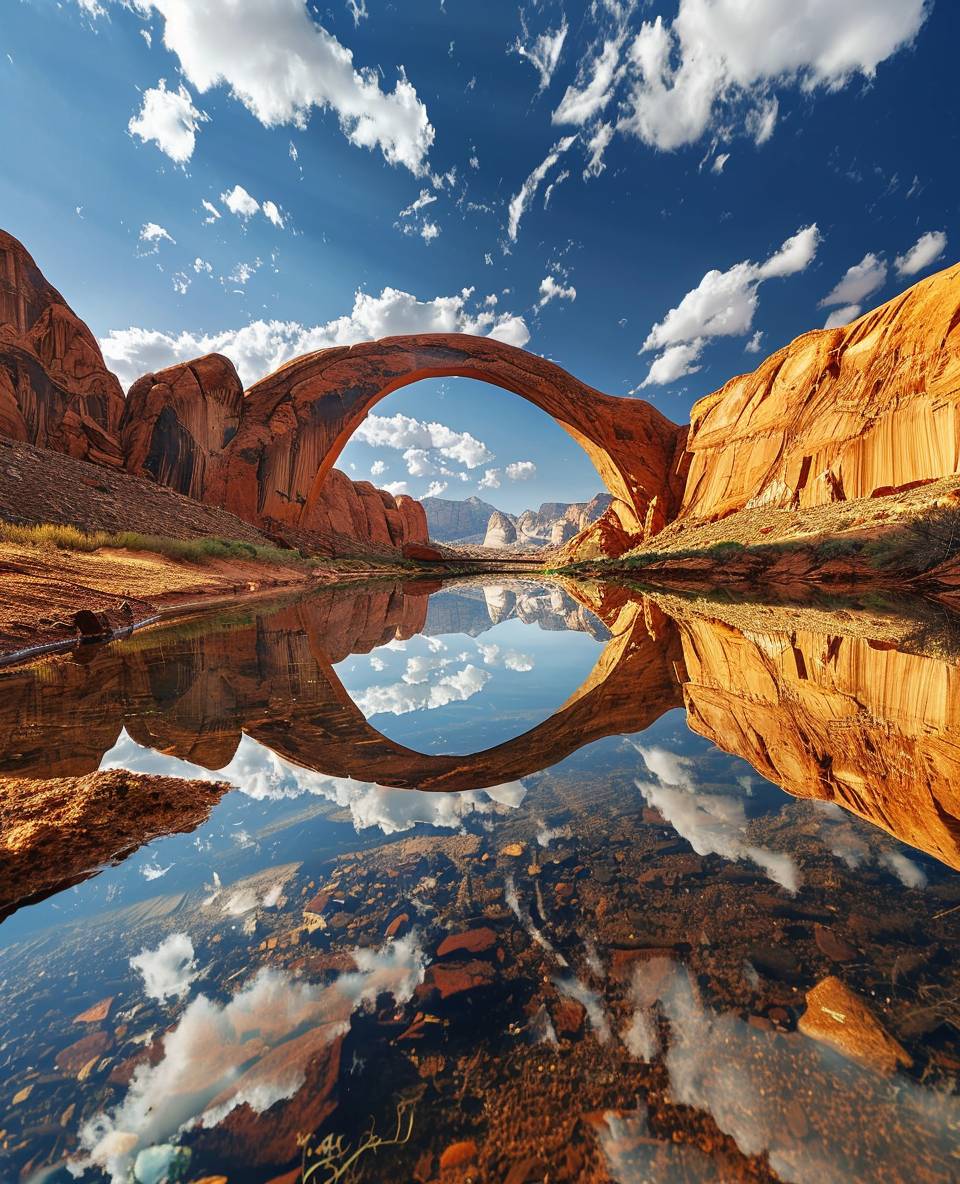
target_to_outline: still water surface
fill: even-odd
[[[883,613],[694,603],[607,588],[493,582],[343,589],[196,618],[0,675],[0,774],[34,781],[7,804],[0,869],[0,1181],[387,1181],[898,1181],[947,1181],[960,1177],[960,973],[954,953],[960,918],[960,708],[955,647],[935,627]],[[102,769],[202,780],[183,787],[117,774],[104,788],[60,791],[56,780]]]

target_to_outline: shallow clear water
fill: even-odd
[[[955,657],[928,629],[867,614],[709,606],[604,589],[490,582],[345,589],[195,618],[0,674],[0,774],[43,783],[8,791],[0,872],[0,1179],[320,1181],[952,1180],[959,1172],[960,977],[953,954],[960,914],[960,718]],[[102,768],[204,780],[185,787],[120,776],[102,790],[56,782]]]

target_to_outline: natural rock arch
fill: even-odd
[[[311,353],[288,363],[247,390],[238,433],[211,468],[205,495],[251,521],[268,520],[309,530],[321,507],[321,493],[330,471],[347,441],[373,407],[393,392],[424,378],[469,377],[511,391],[547,412],[584,448],[615,500],[616,513],[625,531],[636,536],[653,533],[677,513],[684,486],[686,432],[645,401],[605,395],[580,382],[554,363],[492,339],[461,334],[434,334],[396,337]]]

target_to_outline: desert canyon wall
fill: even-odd
[[[734,378],[693,406],[687,447],[690,460],[680,514],[696,518],[716,517],[752,504],[794,508],[865,497],[956,474],[960,457],[960,263],[923,280],[885,304],[842,327],[808,332],[767,358],[754,372]]]
[[[425,511],[416,500],[354,482],[332,467],[353,431],[382,397],[424,377],[468,376],[511,391],[541,407],[585,448],[612,496],[606,511],[571,540],[567,530],[550,539],[571,560],[622,554],[678,518],[713,520],[756,504],[794,509],[891,492],[957,474],[960,456],[960,264],[939,272],[845,327],[808,332],[694,405],[690,426],[674,424],[644,400],[604,396],[540,357],[487,338],[456,334],[415,335],[328,349],[294,359],[245,391],[230,360],[213,354],[138,379],[125,401],[117,379],[107,370],[95,338],[50,285],[17,239],[0,232],[0,434],[144,476],[293,539],[352,538],[394,549],[429,541]]]
[[[17,240],[0,230],[0,434],[101,464],[121,468],[123,460],[119,443],[119,425],[125,404],[119,380],[106,367],[94,336],[42,274],[31,257]]]
[[[131,387],[126,400],[117,377],[108,370],[95,337],[44,277],[27,250],[12,236],[0,230],[0,435],[88,461],[126,470],[206,503],[233,509],[212,492],[229,486],[229,447],[243,422],[248,406],[241,381],[232,363],[225,356],[209,355],[140,377]],[[426,517],[421,506],[413,498],[394,496],[365,482],[355,483],[335,469],[315,497],[306,520],[295,516],[292,524],[342,551],[352,539],[390,549],[427,541]],[[269,531],[275,524],[259,507],[243,517]]]

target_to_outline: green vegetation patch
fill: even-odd
[[[275,565],[307,564],[311,561],[299,551],[267,545],[258,545],[239,540],[219,537],[205,537],[190,539],[179,539],[168,536],[144,534],[136,531],[109,532],[101,531],[86,532],[70,525],[45,524],[23,525],[0,523],[0,540],[17,544],[55,548],[79,552],[94,552],[101,549],[124,549],[155,553],[180,562],[202,564],[221,559],[250,561]]]

